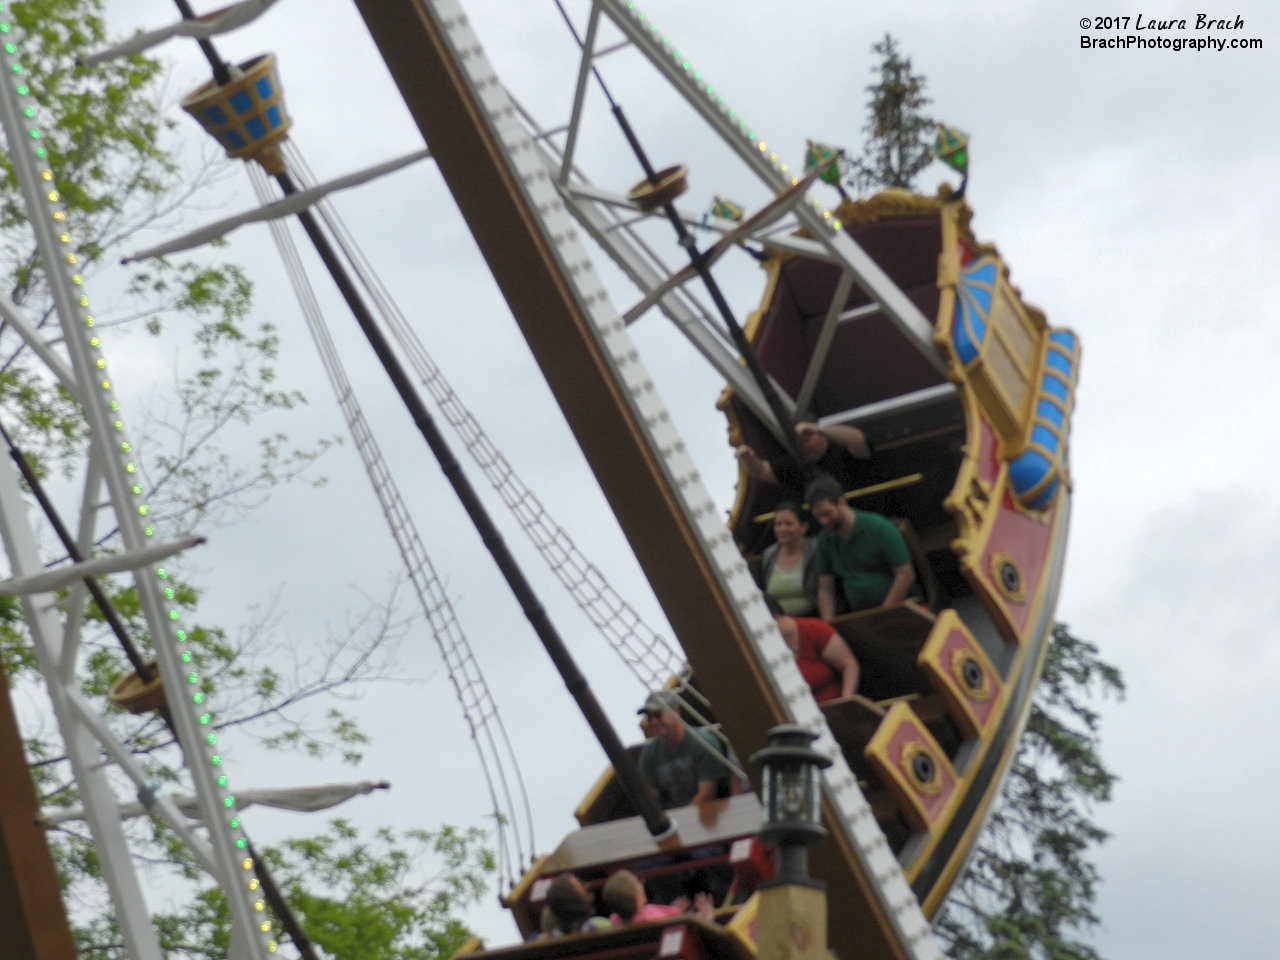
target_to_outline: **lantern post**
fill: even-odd
[[[799,724],[787,723],[768,730],[769,746],[751,756],[751,761],[762,769],[761,798],[764,819],[758,837],[777,851],[777,871],[774,879],[760,884],[757,929],[758,960],[824,960],[828,957],[826,884],[808,875],[808,849],[828,835],[821,822],[822,804],[820,771],[833,762],[810,747],[816,735]]]

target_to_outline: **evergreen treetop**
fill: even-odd
[[[925,96],[926,78],[913,71],[911,59],[901,54],[897,41],[887,32],[882,40],[873,45],[873,52],[879,55],[880,61],[872,71],[880,79],[867,87],[869,118],[863,129],[866,136],[862,155],[851,162],[850,186],[860,191],[890,188],[911,190],[919,173],[933,161],[932,138],[936,125],[934,120],[921,111],[932,101]]]

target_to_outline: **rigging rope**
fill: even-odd
[[[496,818],[499,878],[511,886],[536,853],[531,813],[518,763],[494,701],[475,657],[355,396],[286,224],[273,219],[269,226],[327,374],[443,658],[477,749]],[[248,166],[256,196],[263,204],[278,200],[265,174],[255,165]]]
[[[551,517],[534,493],[529,490],[468,410],[434,362],[328,200],[321,200],[315,207],[359,278],[422,382],[483,472],[568,592],[646,689],[657,689],[684,672],[684,654],[648,626],[630,604],[614,590],[597,567],[584,556],[564,529]],[[288,140],[283,145],[286,160],[306,187],[317,183],[299,150]],[[701,697],[690,687],[682,687],[682,692]]]

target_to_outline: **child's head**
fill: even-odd
[[[554,918],[556,927],[567,934],[577,932],[594,913],[594,904],[590,895],[575,875],[566,872],[558,875],[547,891],[546,900],[546,910],[550,911]]]
[[[647,903],[642,882],[629,870],[618,870],[609,877],[602,890],[602,900],[607,911],[617,914],[624,923],[631,923],[638,910]]]

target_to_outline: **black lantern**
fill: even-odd
[[[817,735],[797,724],[789,723],[777,726],[768,731],[770,745],[752,756],[751,761],[762,768],[762,803],[764,819],[759,835],[762,841],[778,849],[778,869],[775,879],[767,885],[799,884],[809,886],[821,886],[820,882],[808,878],[807,848],[821,841],[828,834],[821,823],[821,788],[819,771],[831,765],[831,760],[814,750],[810,745]]]

